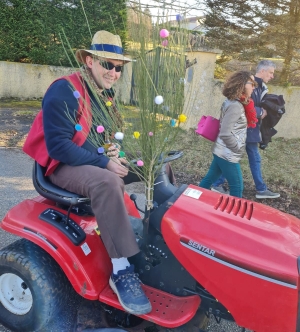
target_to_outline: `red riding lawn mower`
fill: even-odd
[[[164,166],[157,177],[154,195],[156,206],[150,214],[149,222],[140,218],[134,195],[130,198],[126,193],[124,198],[141,252],[131,260],[144,285],[144,289],[152,304],[152,312],[138,318],[147,328],[156,327],[160,332],[163,328],[181,331],[204,330],[207,315],[214,315],[218,321],[222,319],[233,320],[241,327],[260,332],[295,332],[300,330],[299,292],[300,220],[270,207],[244,199],[223,195],[191,185],[174,186],[170,184]],[[40,196],[23,201],[8,212],[1,223],[2,229],[23,238],[0,250],[0,323],[14,331],[38,331],[44,328],[62,307],[65,294],[70,284],[85,299],[99,301],[108,308],[111,315],[130,315],[124,312],[108,283],[112,267],[87,198],[69,192],[53,185],[44,175],[44,169],[35,163],[33,171],[33,183]],[[170,161],[181,156],[181,152],[174,152],[164,161]]]

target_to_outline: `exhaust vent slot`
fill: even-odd
[[[230,196],[220,196],[214,208],[223,212],[227,212],[228,214],[232,214],[236,216],[240,216],[241,218],[245,218],[249,220],[251,219],[253,212],[253,203],[239,198],[237,198]]]
[[[225,198],[224,198],[219,208],[222,212],[224,211],[227,206],[229,202],[229,196]]]
[[[214,205],[214,209],[216,209],[217,210],[221,204],[223,200],[224,197],[223,196],[219,196],[219,198],[215,206]]]
[[[236,216],[240,210],[241,206],[241,199],[233,199],[234,201],[234,207],[232,213]]]

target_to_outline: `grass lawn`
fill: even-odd
[[[262,158],[262,167],[264,179],[267,183],[273,184],[277,186],[280,185],[288,186],[290,188],[296,188],[300,189],[300,155],[299,153],[300,139],[294,139],[274,138],[265,150],[259,150]],[[212,158],[211,150],[213,143],[195,134],[191,128],[188,132],[182,132],[175,143],[176,149],[184,151],[184,157],[175,163],[173,167],[179,171],[183,170],[187,173],[193,174],[201,178],[206,174],[210,165]],[[241,162],[241,165],[243,172],[245,182],[253,182],[249,167],[246,153],[245,153]]]

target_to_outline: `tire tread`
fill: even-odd
[[[36,330],[37,331],[46,326],[50,320],[54,318],[64,303],[66,296],[70,290],[71,285],[60,267],[50,255],[36,244],[25,239],[20,239],[4,248],[0,252],[0,266],[14,266],[14,268],[20,268],[20,270],[25,270],[29,274],[31,279],[35,282],[43,297],[47,300],[47,305],[42,314],[42,320]],[[3,321],[2,324],[10,328],[14,327],[8,322]],[[20,330],[15,330],[26,332],[22,327]]]

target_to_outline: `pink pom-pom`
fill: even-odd
[[[161,38],[165,38],[169,36],[169,31],[165,29],[161,29],[163,30],[160,30],[160,36]]]
[[[167,45],[168,47],[168,40],[163,40],[162,42],[162,46],[166,47]]]
[[[103,133],[105,129],[104,128],[102,125],[98,125],[100,126],[97,126],[97,132],[99,133]]]
[[[137,162],[137,166],[141,167],[142,165],[143,167],[144,163],[142,160],[138,160]]]

